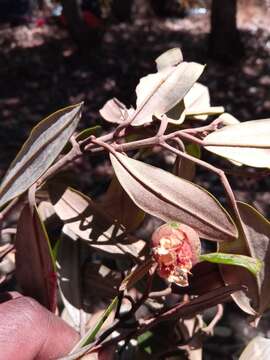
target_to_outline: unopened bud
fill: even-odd
[[[154,231],[152,238],[153,255],[158,265],[158,274],[169,281],[183,287],[188,285],[188,275],[191,269],[199,260],[200,253],[201,249],[199,236],[192,228],[184,224],[174,223],[168,223],[161,226]]]

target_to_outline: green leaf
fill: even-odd
[[[149,346],[149,341],[154,341],[153,336],[154,338],[154,336],[153,332],[149,331],[146,331],[146,332],[138,336],[137,340],[138,342],[138,346],[142,348],[142,350],[146,352],[147,354],[151,355],[152,353],[152,349],[150,345]]]
[[[110,154],[112,165],[120,183],[131,198],[139,207],[148,213],[161,219],[167,222],[174,221],[181,222],[190,226],[201,236],[210,240],[218,241],[233,240],[238,236],[236,227],[229,215],[217,200],[204,189],[188,181],[179,178],[164,170],[133,159],[119,153]]]
[[[117,305],[118,301],[118,297],[115,297],[107,308],[102,315],[100,319],[94,327],[94,328],[89,330],[85,335],[76,345],[72,350],[70,353],[71,354],[77,350],[94,341],[96,337],[96,336],[107,319],[111,313]]]
[[[61,242],[61,238],[58,238],[53,248],[52,249],[52,253],[54,261],[55,263],[56,261],[59,249]]]
[[[199,145],[198,144],[190,143],[191,144],[187,144],[185,148],[186,148],[186,152],[190,155],[199,159],[201,158],[201,149]]]
[[[32,131],[29,137],[22,147],[18,154],[11,164],[9,169],[2,182],[0,190],[0,207],[12,199],[16,197],[25,191],[43,175],[61,152],[67,142],[75,130],[81,116],[82,107],[82,103],[67,107],[56,112],[46,118],[37,125]]]
[[[201,261],[206,261],[214,263],[230,265],[241,266],[245,268],[250,271],[253,275],[257,275],[260,271],[262,268],[262,263],[260,260],[247,256],[243,255],[229,254],[217,252],[215,253],[210,253],[199,256]]]

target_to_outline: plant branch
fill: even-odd
[[[224,311],[223,305],[222,304],[218,304],[217,307],[217,311],[214,317],[211,321],[206,327],[202,328],[202,331],[207,334],[212,334],[213,330],[216,325],[221,319],[223,315]]]
[[[149,319],[142,320],[139,322],[137,327],[121,334],[116,337],[112,339],[105,340],[105,341],[93,346],[87,353],[91,353],[97,351],[103,347],[107,347],[111,345],[116,344],[120,341],[128,337],[137,336],[152,328],[158,324],[162,322],[171,320],[176,319],[180,317],[184,318],[192,316],[196,313],[214,305],[223,302],[227,299],[229,295],[236,291],[243,289],[243,286],[236,284],[238,285],[231,285],[223,287],[221,292],[219,288],[211,291],[210,293],[202,295],[195,299],[188,301],[184,301],[176,305],[172,308],[168,310],[163,311],[158,315]]]
[[[238,220],[241,225],[243,223],[242,222],[240,214],[237,205],[235,197],[227,178],[224,172],[220,169],[202,160],[196,158],[186,153],[184,153],[177,149],[171,146],[166,143],[162,143],[161,146],[175,154],[192,161],[202,167],[203,167],[219,176],[220,179],[226,194],[228,200],[234,212],[234,214]]]

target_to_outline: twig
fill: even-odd
[[[8,248],[0,253],[0,262],[2,262],[5,257],[13,250],[15,249],[15,246],[13,245],[9,245]]]
[[[211,321],[206,327],[202,328],[202,331],[207,334],[211,334],[212,333],[214,328],[216,325],[221,319],[223,315],[224,311],[223,305],[222,304],[218,304],[217,307],[217,311],[214,317]]]
[[[17,233],[17,229],[15,228],[4,228],[6,229],[2,229],[1,234],[1,235],[8,234],[15,235]]]
[[[204,161],[190,155],[186,153],[180,151],[171,146],[166,143],[161,144],[161,146],[166,149],[169,150],[177,155],[182,156],[182,157],[192,161],[197,164],[211,171],[217,175],[218,175],[224,188],[227,197],[231,205],[235,215],[241,225],[242,225],[242,221],[241,218],[237,205],[235,197],[227,178],[224,172],[220,169],[219,169],[212,165]]]
[[[137,336],[141,334],[155,326],[160,323],[166,321],[176,319],[180,316],[183,318],[188,317],[192,315],[197,312],[199,308],[205,308],[205,309],[221,302],[232,293],[239,290],[243,290],[243,286],[236,284],[238,285],[229,285],[224,288],[224,292],[220,293],[220,289],[212,290],[211,294],[205,294],[193,300],[188,301],[184,301],[176,305],[172,308],[164,311],[158,315],[149,319],[143,320],[139,323],[137,327],[127,332],[123,333],[112,339],[105,340],[105,341],[91,347],[87,353],[91,353],[97,351],[103,347],[107,347],[113,344],[117,344],[119,341],[123,340],[127,337]]]
[[[14,199],[0,212],[0,229],[2,225],[2,224],[5,219],[16,207],[19,203],[21,199],[21,197],[18,197]]]

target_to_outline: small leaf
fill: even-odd
[[[126,106],[117,99],[113,97],[113,99],[107,101],[103,107],[99,110],[101,116],[107,121],[111,123],[121,124],[121,123],[129,118],[134,113],[134,109],[133,108],[127,109]]]
[[[162,54],[157,58],[155,60],[157,66],[157,70],[160,71],[168,67],[175,66],[182,62],[183,60],[183,56],[181,51],[180,48],[173,48],[167,51]]]
[[[54,313],[56,304],[56,271],[54,266],[54,262],[47,233],[45,228],[40,218],[36,207],[33,208],[33,214],[28,204],[26,204],[21,213],[18,223],[15,245],[16,249],[16,278],[24,294],[24,295],[32,297]]]
[[[141,209],[167,222],[173,221],[182,222],[192,227],[199,235],[208,239],[216,241],[231,240],[237,238],[237,230],[231,218],[214,197],[202,188],[185,180],[179,178],[161,169],[130,158],[119,153],[110,154],[112,165],[120,183],[131,198]]]
[[[222,121],[220,122],[225,126],[231,125],[235,125],[240,123],[240,121],[230,114],[225,112],[219,116],[216,120]]]
[[[259,120],[249,121],[238,124],[226,126],[210,134],[204,138],[203,142],[206,149],[218,155],[241,163],[250,166],[261,168],[270,168],[270,119]]]
[[[230,265],[241,266],[245,268],[250,271],[253,275],[258,275],[262,267],[262,263],[260,260],[247,256],[243,255],[229,254],[217,252],[215,253],[210,253],[201,255],[200,258],[201,261],[206,261],[214,263]]]
[[[83,103],[67,107],[56,112],[46,118],[37,125],[32,131],[29,137],[22,147],[18,154],[11,164],[9,169],[2,182],[0,190],[0,207],[25,191],[43,175],[60,153],[75,130],[81,116],[82,106]]]

